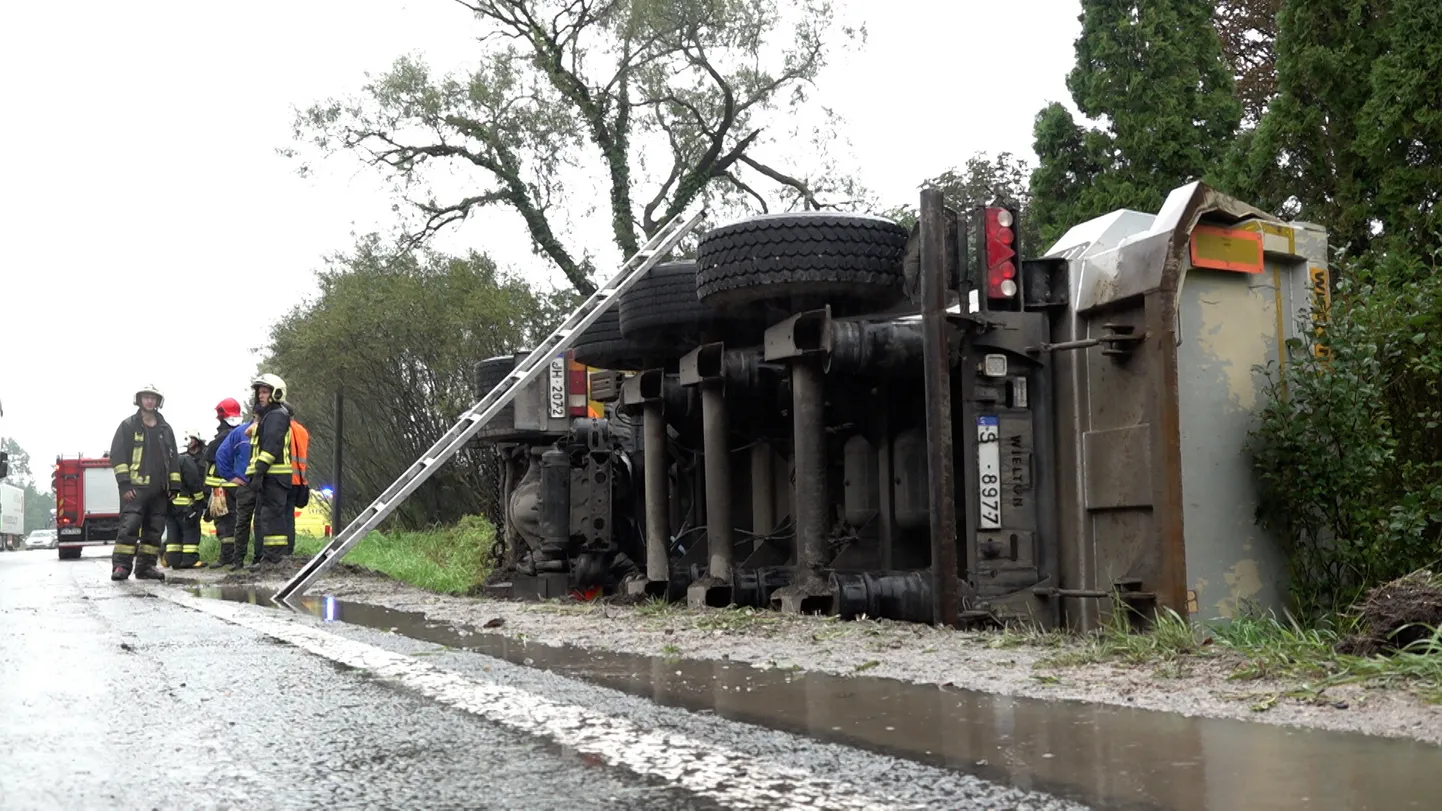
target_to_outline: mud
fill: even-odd
[[[1421,570],[1369,590],[1360,608],[1360,632],[1344,641],[1340,647],[1341,652],[1362,656],[1393,653],[1405,649],[1442,655],[1442,639],[1437,638],[1435,629],[1442,628],[1442,576],[1426,570]]]

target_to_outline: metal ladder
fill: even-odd
[[[603,285],[546,338],[490,392],[468,410],[455,425],[326,546],[273,595],[273,600],[280,601],[301,594],[424,482],[439,466],[453,456],[528,384],[548,368],[551,359],[568,348],[618,297],[672,250],[701,220],[706,212],[702,209],[683,222],[684,211],[667,223]]]

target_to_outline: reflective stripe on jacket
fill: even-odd
[[[260,416],[251,446],[251,456],[246,471],[248,477],[256,474],[259,466],[265,466],[264,472],[269,475],[285,476],[288,480],[293,471],[291,460],[291,433],[289,412],[282,403],[265,408]]]
[[[147,488],[154,484],[166,483],[173,489],[179,489],[180,475],[174,434],[170,426],[157,411],[157,424],[147,428],[138,409],[134,414],[121,422],[112,440],[110,457],[118,486],[122,491],[132,488]],[[159,481],[152,480],[159,475]]]
[[[179,472],[181,483],[179,490],[171,498],[172,505],[179,507],[188,507],[196,503],[202,503],[206,501],[203,478],[201,474],[202,457],[198,454],[192,454],[188,452],[179,456]]]

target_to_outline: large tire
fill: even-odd
[[[884,308],[892,304],[902,291],[904,256],[908,234],[902,226],[884,218],[827,212],[799,212],[755,217],[715,228],[699,238],[697,288],[699,300],[712,307],[735,307],[761,301],[783,301],[797,297],[842,302],[861,300]]]
[[[656,265],[622,294],[618,305],[621,334],[629,340],[646,340],[669,334],[681,333],[692,334],[714,322],[715,312],[700,302],[696,290],[696,264],[692,262],[673,262]]]
[[[516,362],[515,355],[503,355],[476,362],[474,369],[474,397],[478,401],[498,385],[514,367]]]
[[[515,355],[503,355],[480,361],[475,364],[474,375],[475,401],[483,398],[503,380],[516,364]],[[477,433],[475,439],[478,443],[485,438],[503,436],[512,432],[514,428],[514,403],[509,403],[499,412]]]
[[[578,362],[593,367],[623,370],[637,370],[644,366],[645,347],[627,340],[621,332],[619,302],[604,311],[582,335],[578,337],[572,347],[574,359]]]

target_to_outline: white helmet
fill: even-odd
[[[260,386],[268,386],[271,390],[271,402],[277,403],[284,402],[287,391],[285,382],[279,376],[269,373],[259,375],[253,380],[251,386],[254,389]]]
[[[201,430],[193,428],[188,430],[182,435],[188,447],[189,439],[193,438],[202,445],[206,444],[206,439]]]
[[[145,385],[136,390],[134,398],[134,405],[140,407],[140,395],[147,393],[157,396],[157,409],[163,407],[164,401],[164,394],[155,385]]]

